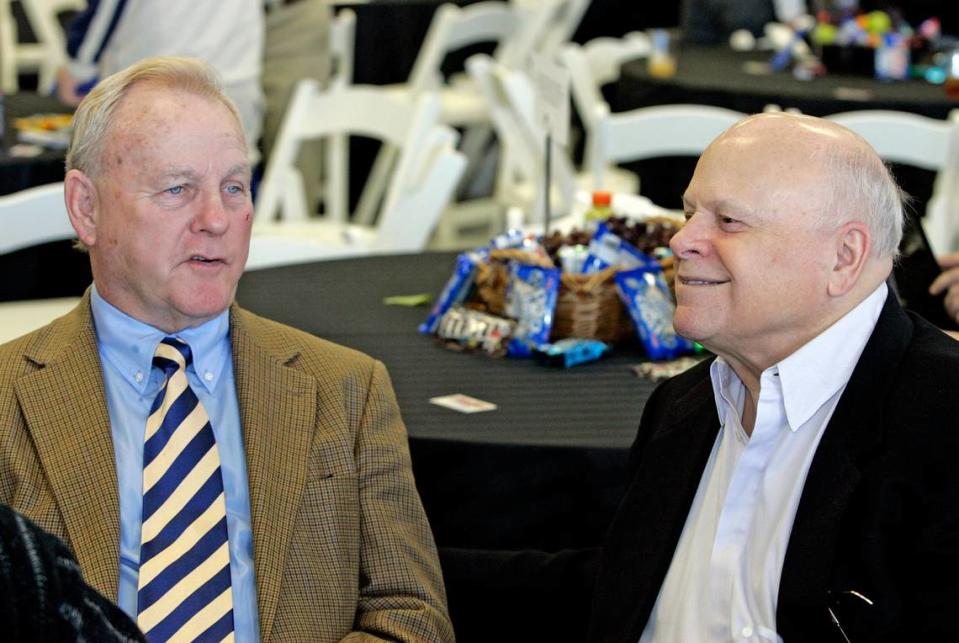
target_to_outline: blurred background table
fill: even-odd
[[[646,59],[624,63],[619,81],[611,90],[609,98],[613,111],[622,111],[641,107],[669,104],[708,104],[753,114],[772,104],[784,109],[796,108],[805,114],[819,116],[848,111],[870,109],[884,109],[910,112],[944,120],[951,110],[959,107],[959,101],[946,96],[943,87],[918,80],[882,82],[866,77],[834,73],[808,81],[797,80],[790,72],[755,73],[771,60],[771,52],[737,52],[725,46],[711,47],[686,45],[679,48],[676,74],[666,79],[649,76]],[[628,166],[642,177],[641,193],[663,207],[680,208],[682,194],[692,175],[696,158],[671,158],[642,161]],[[912,206],[920,217],[932,192],[934,173],[921,169],[903,166],[893,166],[897,179],[913,200]]]
[[[12,123],[15,119],[41,113],[72,113],[72,108],[62,104],[55,98],[31,92],[20,92],[4,96],[4,122],[2,142],[0,149],[0,195],[9,194],[31,187],[64,180],[64,149],[43,149],[37,154],[28,156],[11,154],[11,148],[17,144],[17,133]]]
[[[881,82],[868,77],[832,73],[807,81],[798,80],[789,72],[754,73],[772,58],[771,52],[737,52],[727,47],[705,47],[683,46],[679,52],[676,74],[668,78],[654,78],[648,74],[646,59],[627,63],[623,66],[621,79],[616,89],[615,110],[622,110],[645,106],[678,103],[694,103],[715,105],[748,113],[761,112],[767,104],[775,104],[783,108],[796,108],[806,114],[817,116],[858,109],[884,109],[911,112],[943,120],[952,109],[959,107],[959,101],[947,97],[942,86],[915,80],[896,82]]]

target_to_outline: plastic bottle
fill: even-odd
[[[584,219],[586,226],[595,228],[596,223],[607,219],[613,214],[611,206],[612,194],[607,191],[595,191],[592,195],[592,206],[584,215]]]

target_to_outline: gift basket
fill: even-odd
[[[459,255],[451,277],[420,332],[437,336],[445,345],[461,350],[477,350],[496,356],[535,357],[568,366],[609,353],[613,346],[637,337],[650,359],[669,359],[692,351],[694,344],[676,335],[672,328],[673,296],[673,259],[668,247],[669,239],[679,228],[682,220],[668,216],[648,216],[638,220],[612,216],[564,234],[556,232],[543,237],[512,230],[493,238],[489,245]]]

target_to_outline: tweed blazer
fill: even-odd
[[[384,365],[362,354],[254,315],[234,305],[230,313],[232,350],[248,472],[259,619],[262,641],[453,641],[435,545],[412,476],[405,430]],[[69,544],[90,584],[107,597],[117,597],[119,570],[119,507],[114,451],[88,292],[74,310],[43,328],[0,347],[0,503],[8,504]]]
[[[776,631],[787,642],[959,641],[955,607],[959,601],[959,368],[959,344],[921,318],[904,311],[890,293],[874,329],[820,441],[807,476],[785,554],[777,601]],[[629,486],[605,541],[595,590],[589,641],[593,643],[635,643],[640,638],[667,573],[720,425],[709,375],[708,361],[660,385],[647,403],[636,442],[631,451]]]

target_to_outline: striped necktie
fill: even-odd
[[[223,482],[214,434],[207,414],[189,385],[186,370],[193,360],[188,344],[168,336],[158,346],[152,363],[165,372],[165,383],[152,405],[145,432],[143,475],[143,501],[138,589],[138,624],[151,643],[163,641],[232,641],[234,629],[227,526]]]

